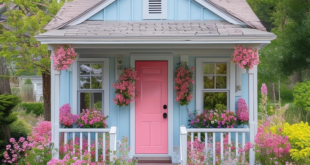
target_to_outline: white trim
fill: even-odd
[[[110,87],[109,80],[110,79],[109,74],[109,58],[79,58],[79,59],[75,61],[80,62],[103,62],[103,88],[102,88],[104,92],[103,101],[104,99],[104,108],[103,106],[104,115],[107,116],[109,115],[109,91]],[[78,66],[76,62],[76,65],[73,70],[73,75],[74,73],[73,79],[74,77],[73,82],[77,82],[76,85],[76,89],[72,91],[74,92],[76,96],[75,98],[76,102],[75,107],[76,105],[76,112],[78,115],[78,108],[77,110],[78,104],[78,99],[77,95],[78,89],[77,87],[79,82],[77,78],[79,77],[78,74]]]
[[[173,57],[171,56],[137,56],[131,55],[130,58],[130,65],[131,67],[135,67],[135,61],[137,60],[156,61],[160,60],[163,61],[168,61],[168,154],[135,154],[135,102],[130,103],[130,148],[131,148],[129,157],[138,156],[158,156],[156,157],[163,156],[172,156],[173,154]]]
[[[68,24],[71,25],[75,25],[79,24],[83,22],[97,13],[108,6],[114,2],[116,1],[114,0],[107,0],[101,3],[101,4],[97,6],[93,9],[80,17],[74,20],[70,23]]]
[[[77,93],[77,88],[78,82],[79,82],[77,78],[78,78],[77,71],[78,65],[77,67],[77,62],[79,59],[79,52],[78,55],[76,59],[72,65],[73,69],[72,70],[72,84],[73,82],[72,87],[72,108],[71,113],[76,114],[78,114],[78,108],[77,104],[78,102],[77,98],[78,100]]]
[[[204,109],[203,104],[202,98],[203,94],[203,72],[202,74],[203,67],[203,63],[210,62],[226,62],[227,64],[227,88],[225,89],[210,89],[210,91],[220,92],[221,91],[228,91],[228,96],[227,94],[228,102],[227,107],[229,107],[229,110],[234,111],[235,109],[235,87],[233,87],[235,84],[235,73],[234,65],[230,63],[230,59],[228,58],[196,58],[196,110],[199,112],[203,112]]]
[[[193,0],[195,1],[201,5],[208,9],[217,15],[229,22],[233,24],[242,25],[244,25],[244,23],[240,21],[225,13],[221,11],[206,1],[204,0]]]
[[[150,19],[167,19],[167,0],[161,0],[161,13],[159,14],[150,14],[149,11],[149,1],[151,0],[143,0],[143,20]]]

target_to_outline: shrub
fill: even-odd
[[[25,80],[24,84],[32,85],[32,82],[29,78]]]
[[[107,115],[106,117],[101,113],[102,112],[95,109],[91,110],[85,109],[87,110],[83,110],[83,111],[79,116],[78,120],[77,121],[77,125],[82,128],[107,128],[107,124],[106,120],[108,117]]]
[[[26,122],[25,121],[20,119],[19,117],[17,120],[12,123],[9,127],[11,131],[11,136],[15,138],[15,139],[19,139],[21,137],[26,137],[28,133],[30,133],[32,129],[31,125],[30,125]]]
[[[12,94],[18,96],[20,96],[20,88],[18,87],[12,87],[11,90]]]
[[[283,134],[287,136],[289,141],[291,145],[291,148],[290,153],[293,159],[301,164],[310,164],[310,128],[308,124],[308,123],[301,122],[301,123],[290,125],[287,123],[284,124]]]
[[[280,88],[281,98],[282,102],[293,102],[294,98],[293,93],[293,89],[292,89],[288,87],[286,86],[288,85],[281,84],[281,90]]]
[[[27,114],[30,114],[28,113],[32,112],[36,115],[39,116],[39,115],[43,115],[44,113],[44,107],[43,103],[38,103],[34,102],[26,103],[25,102],[21,104],[22,108],[25,109]]]
[[[33,86],[32,84],[23,84],[21,87],[21,95],[22,101],[27,102],[31,102],[35,101],[35,95],[34,91]]]

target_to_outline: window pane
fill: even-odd
[[[80,64],[80,75],[89,75],[91,70],[90,68],[90,64]]]
[[[215,74],[215,64],[213,63],[207,63],[203,65],[203,70],[204,74]]]
[[[91,79],[91,89],[102,89],[102,77],[100,76],[92,76]]]
[[[227,109],[227,92],[204,92],[203,97],[204,106],[204,110],[208,110],[213,109],[213,110],[217,107],[225,107],[222,109]]]
[[[216,74],[227,74],[227,64],[225,63],[217,63],[216,66]]]
[[[81,93],[80,94],[80,111],[81,113],[83,109],[91,109],[95,108],[96,110],[100,110],[101,112],[102,108],[102,94],[104,94],[100,92],[96,93],[83,92]]]
[[[219,89],[226,89],[227,87],[227,77],[225,76],[217,76],[216,79],[216,88]]]
[[[92,70],[91,68],[91,73],[93,76],[93,74],[97,75],[101,75],[102,73],[102,64],[92,64],[91,66]]]
[[[80,76],[80,88],[83,89],[90,89],[90,77],[88,76]]]
[[[212,76],[204,76],[204,81],[203,79],[204,83],[203,81],[204,87],[206,89],[211,89],[209,88],[214,89],[214,78],[216,77]]]

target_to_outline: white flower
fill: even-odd
[[[214,121],[211,121],[211,124],[214,124]]]

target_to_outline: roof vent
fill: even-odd
[[[143,19],[167,19],[167,0],[143,0]]]

